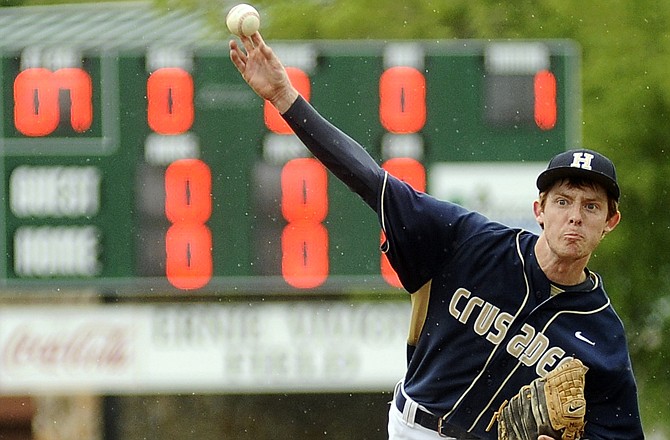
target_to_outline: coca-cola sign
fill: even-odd
[[[263,392],[382,390],[390,389],[402,372],[405,353],[403,349],[409,317],[404,302],[359,302],[352,304],[341,302],[261,302],[256,303],[220,304],[121,304],[0,306],[0,395],[96,393],[103,395],[150,393],[223,392]]]
[[[53,326],[46,328],[24,324],[16,327],[6,337],[2,355],[2,363],[5,371],[18,372],[38,371],[43,374],[112,372],[122,370],[126,367],[130,359],[130,331],[126,326],[110,323],[101,323],[85,322],[78,325],[68,326],[64,329]]]

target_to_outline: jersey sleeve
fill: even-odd
[[[386,240],[382,245],[382,251],[385,252],[404,287],[411,293],[416,291],[435,276],[466,241],[485,231],[503,227],[478,213],[468,210],[459,205],[446,201],[439,200],[425,193],[414,190],[410,185],[386,174],[380,193],[377,212]]]
[[[339,179],[360,196],[372,208],[376,210],[377,196],[384,171],[361,145],[336,127],[319,114],[309,103],[300,96],[282,116],[293,130],[296,135],[315,157]]]
[[[586,424],[584,438],[591,440],[601,440],[620,439],[641,440],[645,438],[642,430],[637,397],[637,387],[629,361],[603,378],[594,378],[587,376],[585,394],[587,405]],[[589,387],[589,381],[598,381],[597,386]]]

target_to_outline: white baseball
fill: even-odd
[[[252,6],[248,4],[238,4],[229,11],[226,18],[226,24],[230,32],[238,36],[249,36],[258,31],[260,24],[260,16],[257,10]]]

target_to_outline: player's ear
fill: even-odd
[[[616,214],[609,218],[606,223],[605,227],[603,231],[603,236],[615,229],[615,228],[619,223],[621,219],[621,215],[620,211],[617,210]]]
[[[543,228],[544,222],[543,218],[544,216],[544,210],[540,201],[541,200],[535,200],[533,204],[533,210],[536,220],[541,227]]]

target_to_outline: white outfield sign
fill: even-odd
[[[0,395],[22,394],[91,392],[103,394],[124,394],[156,392],[228,392],[389,391],[404,373],[409,307],[407,302],[364,302],[346,303],[334,302],[298,302],[254,303],[223,305],[213,304],[61,306],[9,306],[0,308]]]
[[[493,220],[514,227],[519,227],[536,232],[540,230],[533,213],[533,203],[538,197],[538,191],[536,187],[536,178],[546,167],[546,163],[532,162],[476,162],[452,163],[442,162],[431,166],[428,185],[429,193],[440,199],[452,201],[472,210],[478,211]]]

